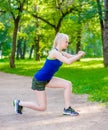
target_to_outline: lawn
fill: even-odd
[[[104,68],[102,58],[94,58],[92,59],[83,59],[79,62],[76,62],[70,65],[63,65],[60,69],[56,74],[55,76],[56,76],[67,79],[68,80],[72,81],[73,87],[73,92],[77,94],[87,94],[89,95],[88,98],[90,101],[104,102],[107,103],[108,101],[108,67],[106,68]],[[9,73],[21,75],[28,76],[33,76],[36,71],[39,70],[42,65],[43,65],[45,60],[42,60],[38,62],[33,60],[18,60],[15,62],[16,66],[17,67],[13,69],[9,68],[9,61],[6,59],[0,59],[0,71],[1,71]]]

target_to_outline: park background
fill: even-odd
[[[53,40],[57,32],[62,32],[68,34],[70,39],[68,48],[66,51],[72,54],[76,54],[80,50],[86,51],[86,56],[81,60],[71,65],[64,65],[56,75],[57,76],[67,79],[72,81],[73,85],[73,92],[77,94],[89,94],[88,98],[90,101],[94,101],[103,102],[107,105],[108,99],[108,10],[108,1],[106,0],[54,0],[0,0],[0,71],[22,75],[29,76],[33,76],[36,71],[43,65],[46,57],[53,44]]]

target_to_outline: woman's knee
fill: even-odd
[[[71,81],[67,81],[66,86],[66,88],[72,90],[72,85]]]
[[[44,111],[48,108],[47,107],[46,105],[42,105],[41,107],[40,105],[40,111]]]

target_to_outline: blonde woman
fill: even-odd
[[[33,78],[32,83],[32,89],[34,90],[36,98],[36,101],[34,102],[27,102],[18,100],[14,100],[15,112],[18,114],[22,114],[22,110],[24,106],[25,107],[38,111],[45,111],[47,107],[47,100],[45,88],[47,87],[50,88],[63,88],[64,90],[64,100],[65,104],[63,112],[63,114],[67,115],[76,116],[80,114],[77,112],[72,108],[71,107],[70,101],[72,92],[72,83],[69,81],[61,78],[55,77],[54,76],[54,75],[62,65],[63,63],[67,64],[71,64],[76,61],[80,59],[81,57],[85,55],[85,52],[81,51],[77,52],[79,53],[75,55],[72,55],[63,51],[65,49],[67,49],[68,45],[69,39],[68,35],[61,33],[57,33],[54,40],[53,49],[50,51],[48,56],[45,62],[45,63],[41,69],[37,72],[36,73]]]

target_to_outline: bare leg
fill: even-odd
[[[53,88],[64,88],[64,98],[65,106],[66,110],[70,105],[70,101],[72,92],[72,83],[70,81],[62,79],[62,78],[53,77],[50,81],[46,86],[46,87]]]
[[[19,105],[21,105],[21,106],[29,108],[35,110],[42,111],[46,110],[47,102],[46,96],[46,92],[44,91],[39,91],[35,90],[34,92],[36,96],[36,102],[30,102],[20,101]]]
[[[53,77],[50,81],[46,86],[46,87],[53,88],[64,88],[64,96],[65,108],[68,108],[70,106],[70,102],[72,91],[72,85],[70,81],[55,77]],[[34,110],[42,111],[46,110],[47,102],[46,96],[46,92],[44,91],[39,91],[35,90],[34,92],[36,96],[36,102],[30,102],[20,101],[19,105],[24,106],[22,107],[26,107]]]

